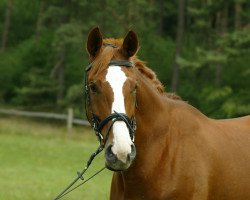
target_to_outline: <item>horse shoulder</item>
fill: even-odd
[[[235,118],[236,119],[214,120],[211,119],[206,128],[206,133],[208,140],[208,144],[211,146],[212,152],[211,156],[213,160],[213,168],[211,172],[211,193],[221,197],[221,199],[245,199],[249,198],[250,194],[250,128],[250,118],[248,115],[247,117]]]
[[[174,167],[173,174],[175,182],[172,182],[178,190],[178,195],[183,195],[183,200],[185,195],[192,194],[193,199],[212,199],[216,197],[223,199],[245,199],[250,196],[250,122],[250,116],[235,119],[225,120],[216,120],[210,119],[205,116],[195,108],[183,102],[177,101],[171,101],[172,106],[170,132],[172,140],[170,144],[174,150]],[[227,184],[229,181],[231,184]]]
[[[169,131],[169,137],[171,141],[169,142],[168,168],[171,175],[169,176],[168,183],[173,189],[170,193],[166,193],[166,199],[170,198],[187,199],[207,199],[209,188],[209,173],[211,170],[211,160],[206,156],[211,153],[210,148],[206,146],[207,142],[207,138],[204,136],[203,127],[209,119],[195,108],[185,102],[177,100],[167,100],[171,108],[171,119]]]

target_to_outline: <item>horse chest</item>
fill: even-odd
[[[138,178],[139,179],[133,179],[133,181],[131,181],[124,179],[125,177],[120,174],[115,174],[113,177],[112,185],[111,190],[111,194],[110,199],[113,200],[144,200],[142,199],[151,200],[156,200],[179,199],[184,199],[182,195],[180,195],[180,193],[184,193],[186,192],[184,191],[189,192],[184,189],[182,191],[178,189],[177,191],[176,187],[176,183],[173,183],[173,181],[169,181],[166,176],[148,177],[147,176]],[[179,197],[181,198],[176,198]]]

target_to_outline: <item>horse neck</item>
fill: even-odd
[[[136,114],[140,115],[138,116],[142,115],[145,120],[146,120],[151,117],[153,113],[156,114],[155,112],[159,111],[164,108],[165,108],[163,104],[163,95],[159,93],[157,89],[154,87],[152,82],[146,78],[139,74],[137,80],[138,81],[137,98],[138,107],[136,111],[138,111]]]
[[[145,166],[140,165],[143,163],[148,167],[154,167],[152,164],[152,160],[150,160],[150,157],[159,144],[159,142],[166,141],[167,134],[169,125],[170,107],[164,97],[164,95],[159,93],[149,80],[143,77],[138,78],[139,83],[137,95],[138,107],[136,110],[136,114],[137,128],[135,138],[135,142],[137,153],[136,161],[134,167],[137,167],[136,162],[145,170]],[[158,148],[158,152],[159,154],[162,148]]]
[[[170,108],[165,100],[164,95],[159,93],[159,91],[153,86],[152,82],[147,79],[143,77],[139,76],[138,80],[138,84],[137,99],[136,118],[138,123],[138,132],[140,132],[140,129],[145,129],[142,127],[152,127],[146,132],[153,132],[151,131],[155,129],[160,125],[156,122],[164,117],[165,118],[165,122],[167,122],[166,115]],[[143,133],[144,135],[145,137],[145,133]]]

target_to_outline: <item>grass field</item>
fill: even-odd
[[[44,121],[32,120],[24,118],[12,118],[4,116],[0,116],[0,200],[39,200],[52,199],[68,185],[76,176],[76,171],[80,171],[85,165],[90,155],[97,147],[98,143],[94,135],[90,129],[78,128],[74,128],[70,136],[66,132],[65,124],[51,123]],[[79,188],[62,199],[70,200],[95,200],[108,199],[112,172],[105,170],[83,186]],[[102,153],[94,161],[87,173],[84,177],[86,178],[104,166],[104,159]]]

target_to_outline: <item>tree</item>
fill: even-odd
[[[216,19],[216,28],[217,34],[219,38],[223,37],[226,32],[227,32],[228,17],[228,6],[227,2],[225,2],[222,9],[221,10],[217,12]],[[221,84],[222,67],[221,63],[217,63],[215,66],[215,85],[220,86]],[[223,54],[222,49],[218,49],[218,52],[221,54]]]
[[[0,52],[4,52],[5,51],[8,39],[8,36],[10,24],[11,17],[12,5],[12,0],[7,0],[7,4],[5,12],[4,26],[3,27],[2,39]]]
[[[39,10],[37,20],[36,27],[35,38],[37,42],[38,42],[41,36],[41,32],[43,27],[43,21],[45,9],[45,6],[46,0],[40,0]]]
[[[177,60],[181,55],[182,47],[183,43],[184,27],[184,23],[185,17],[184,12],[185,14],[185,0],[179,0],[178,3],[178,24],[176,38],[176,48],[174,61],[173,68],[172,83],[171,85],[172,91],[176,91],[178,87],[179,81],[179,63],[178,65]]]
[[[0,78],[1,84],[0,101],[10,104],[14,103],[19,106],[46,107],[50,106],[54,109],[75,105],[75,109],[80,114],[82,110],[82,96],[83,90],[82,86],[84,75],[84,66],[88,64],[88,56],[85,52],[85,40],[90,29],[96,25],[102,29],[104,37],[123,37],[130,28],[138,33],[141,48],[138,52],[138,57],[146,62],[149,67],[153,69],[166,87],[171,83],[174,91],[178,90],[178,94],[205,113],[214,117],[226,117],[239,116],[250,112],[250,97],[249,93],[250,77],[249,65],[250,43],[249,27],[250,22],[249,1],[245,0],[218,1],[214,0],[183,0],[175,1],[153,0],[130,0],[126,1],[118,0],[92,0],[90,4],[89,0],[52,0],[24,1],[0,0],[0,30],[1,34],[0,49],[5,51],[0,54]]]

